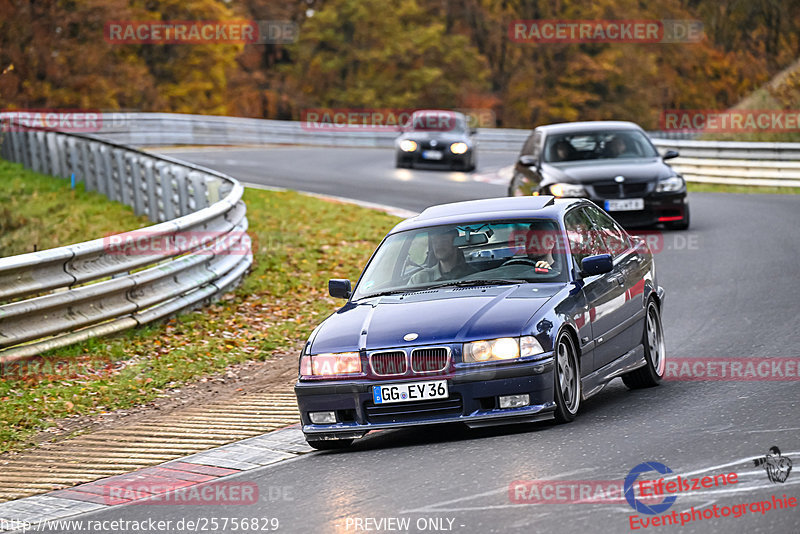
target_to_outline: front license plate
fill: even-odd
[[[449,394],[446,380],[440,380],[438,381],[431,381],[373,386],[373,396],[375,404],[382,404],[448,398]]]
[[[422,158],[430,160],[440,160],[443,158],[443,154],[441,151],[433,150],[427,150],[422,152]]]
[[[605,200],[605,211],[635,211],[644,209],[644,199],[640,198],[636,199]]]

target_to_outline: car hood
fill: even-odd
[[[325,320],[315,332],[310,349],[312,353],[371,350],[401,346],[461,342],[500,337],[519,336],[530,319],[563,285],[555,284],[524,284],[513,286],[502,286],[478,288],[453,288],[424,291],[404,295],[372,298],[348,304]],[[404,341],[404,335],[415,333],[419,336],[412,342]]]
[[[543,172],[547,178],[547,182],[588,183],[603,181],[611,181],[617,176],[624,176],[627,182],[636,182],[651,181],[674,175],[674,171],[659,158],[649,158],[645,159],[615,160],[604,160],[558,163],[544,163]]]

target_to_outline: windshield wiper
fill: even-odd
[[[456,280],[445,282],[427,287],[424,289],[431,289],[456,286],[457,287],[482,286],[483,285],[508,285],[529,283],[529,280],[523,279],[514,279],[501,278],[497,279],[480,279]]]
[[[503,279],[482,279],[460,280],[455,280],[424,286],[390,290],[369,294],[360,298],[363,299],[407,293],[413,293],[447,287],[462,287],[492,285],[510,285],[528,283],[531,281],[524,279]]]
[[[392,295],[417,291],[417,289],[405,288],[401,289],[388,290],[379,292],[365,295],[361,299],[371,298],[383,296],[388,296]]]

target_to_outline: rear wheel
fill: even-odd
[[[307,440],[308,445],[317,450],[336,450],[345,449],[352,445],[354,439],[333,439],[329,440]]]
[[[554,394],[556,406],[555,415],[556,421],[563,423],[572,421],[576,416],[581,402],[581,386],[577,354],[572,337],[566,332],[561,332],[557,339],[555,355],[555,389]]]
[[[648,302],[643,337],[643,341],[646,365],[622,376],[623,381],[628,388],[635,389],[657,386],[663,376],[666,362],[665,345],[663,335],[663,330],[658,307],[651,298]]]

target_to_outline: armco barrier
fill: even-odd
[[[286,144],[361,147],[392,147],[397,133],[365,131],[361,128],[341,128],[331,131],[300,122],[214,116],[156,113],[110,113],[103,116],[102,127],[98,133],[103,138],[140,146],[169,145],[245,145]],[[680,157],[670,161],[671,165],[689,181],[739,185],[800,186],[800,170],[795,162],[800,162],[800,143],[732,142],[690,140],[696,135],[679,132],[649,132],[653,142],[662,153],[672,149],[680,151]],[[479,128],[477,136],[479,150],[496,150],[519,151],[531,131],[519,129]]]
[[[227,175],[170,158],[152,155],[97,137],[21,127],[7,121],[0,145],[0,156],[37,171],[63,177],[74,174],[88,188],[129,206],[158,224],[122,234],[43,251],[0,258],[0,366],[79,341],[145,324],[209,302],[232,288],[242,279],[252,262],[242,185]],[[186,235],[218,238],[214,248],[187,239]],[[138,249],[146,235],[146,243],[161,242],[164,251]]]

